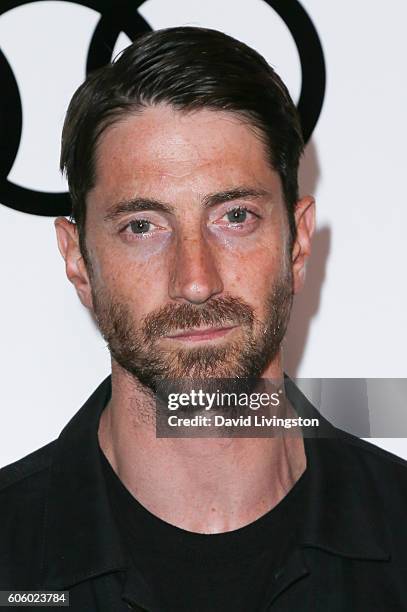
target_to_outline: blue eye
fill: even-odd
[[[128,226],[134,234],[141,234],[146,233],[149,231],[151,223],[148,220],[144,219],[138,219],[130,222]]]
[[[247,214],[248,210],[245,208],[238,207],[231,210],[226,213],[228,217],[228,221],[232,223],[240,223],[244,222],[247,218]]]

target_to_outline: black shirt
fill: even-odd
[[[162,597],[161,583],[156,587],[146,582],[146,570],[151,554],[147,549],[135,555],[145,574],[138,570],[125,548],[109,498],[97,434],[100,417],[111,396],[111,380],[108,376],[66,426],[57,439],[22,459],[0,470],[0,590],[46,589],[69,590],[71,612],[178,612],[177,606],[169,610],[155,602]],[[303,417],[318,417],[320,425],[311,437],[305,435],[304,442],[307,461],[305,501],[298,509],[301,520],[297,545],[276,571],[270,573],[266,608],[271,612],[405,612],[407,608],[407,531],[405,527],[407,512],[407,462],[377,447],[333,427],[312,406],[287,376],[285,383],[288,396],[296,411]],[[182,576],[177,575],[177,588],[182,600],[184,590],[190,591]],[[189,612],[196,609],[194,601]]]
[[[108,493],[124,544],[134,566],[140,571],[156,596],[157,605],[164,611],[191,612],[261,612],[267,608],[270,595],[270,575],[277,572],[284,561],[296,546],[301,518],[300,508],[304,506],[306,492],[307,474],[306,470],[284,498],[271,510],[250,524],[236,530],[218,534],[203,534],[187,531],[167,523],[150,512],[133,497],[117,476],[104,454],[100,451]]]

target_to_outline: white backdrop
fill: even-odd
[[[327,70],[327,86],[322,112],[301,165],[301,192],[311,192],[317,197],[318,227],[308,271],[308,286],[295,305],[285,349],[287,373],[302,377],[407,377],[407,364],[403,353],[407,341],[406,308],[407,294],[404,259],[407,210],[405,193],[407,88],[405,76],[407,3],[403,0],[386,3],[375,0],[301,0],[321,39]],[[5,465],[53,439],[110,369],[108,350],[64,275],[64,266],[57,249],[52,218],[30,215],[0,204],[0,267],[1,271],[0,342],[1,400],[0,465]],[[64,113],[72,93],[83,80],[88,44],[100,16],[95,10],[60,0],[26,3],[0,15],[0,49],[6,57],[18,82],[23,112],[22,138],[9,180],[21,186],[45,192],[62,191],[66,188],[58,172],[59,142]],[[292,35],[280,17],[262,0],[147,0],[138,10],[153,29],[176,25],[200,25],[225,31],[258,49],[279,72],[297,102],[301,86],[300,60]],[[407,458],[407,440],[385,438],[375,442]],[[115,53],[131,42],[121,33],[115,48]]]

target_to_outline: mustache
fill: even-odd
[[[148,314],[145,318],[142,328],[146,339],[152,340],[175,331],[180,328],[186,330],[196,327],[207,326],[220,326],[225,324],[232,325],[238,324],[253,325],[255,317],[253,310],[249,305],[239,298],[230,296],[226,296],[221,298],[217,298],[200,306],[193,306],[187,303],[175,305],[168,304],[160,308],[157,312]]]

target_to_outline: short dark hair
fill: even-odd
[[[88,264],[85,241],[86,195],[95,183],[95,146],[104,129],[123,116],[155,104],[166,103],[178,110],[190,111],[205,108],[232,112],[247,120],[257,131],[266,144],[272,166],[280,176],[287,211],[292,246],[296,233],[294,210],[298,195],[298,167],[304,144],[298,113],[286,87],[278,75],[262,56],[243,43],[219,31],[195,27],[177,27],[158,30],[142,34],[111,63],[91,73],[75,93],[69,105],[62,133],[61,170],[66,173],[72,202],[72,218],[77,224],[81,252]]]

